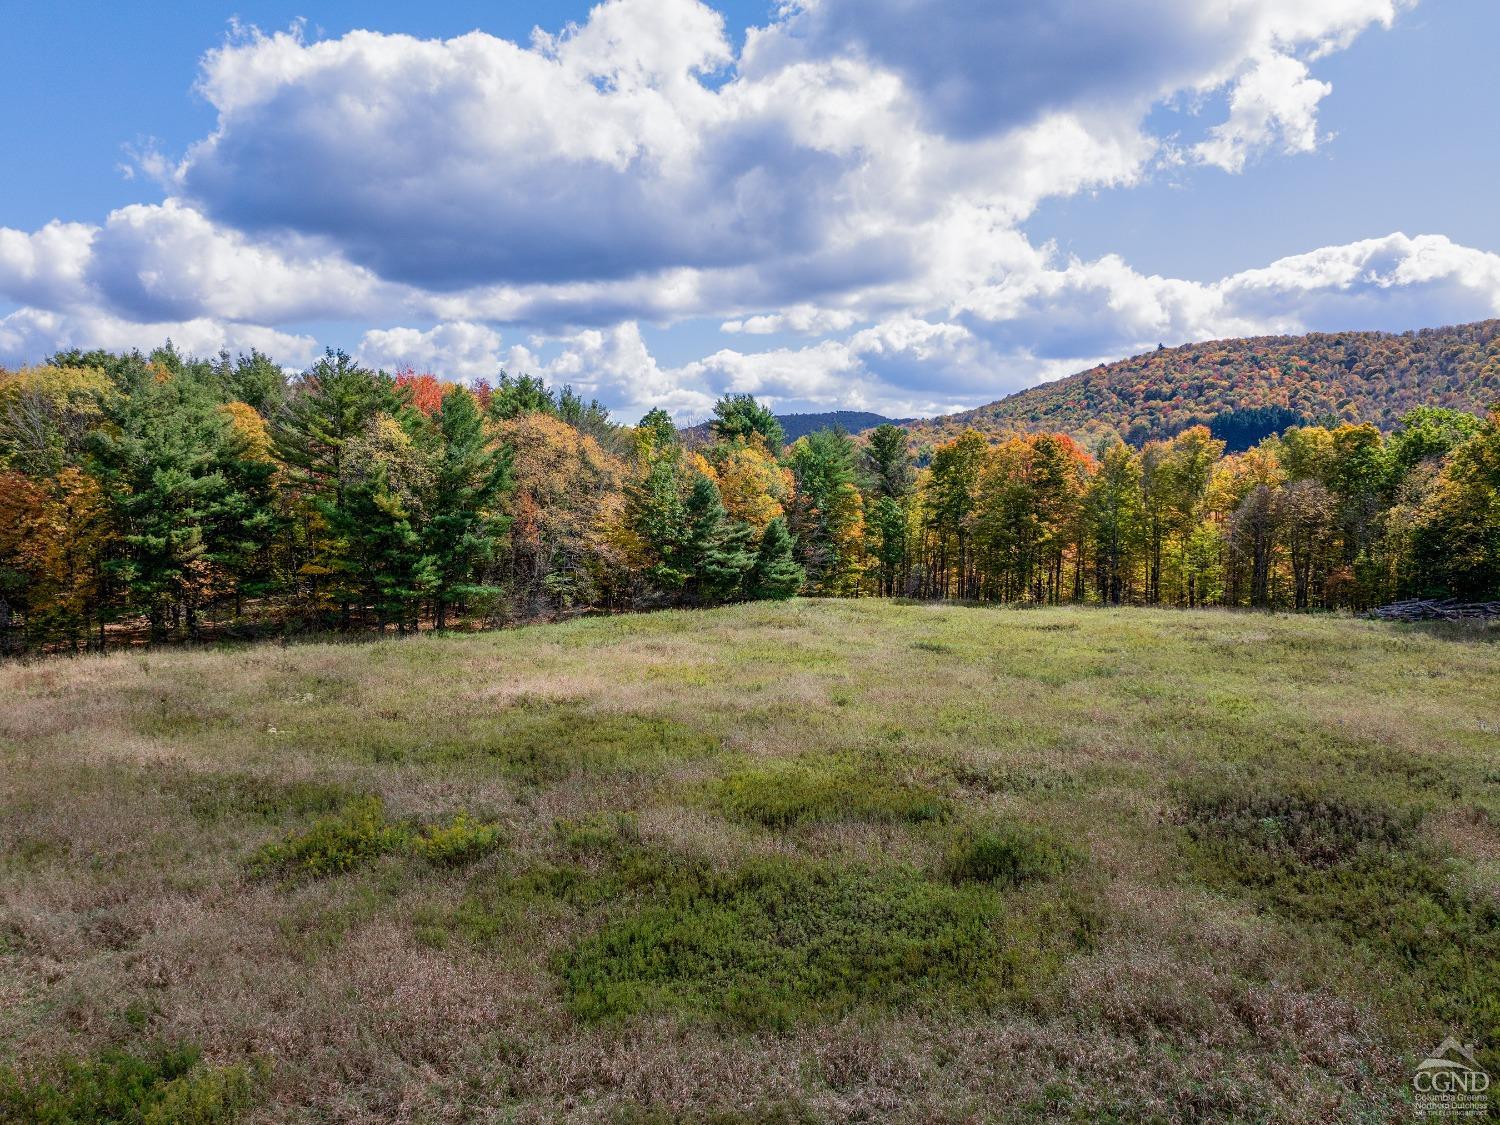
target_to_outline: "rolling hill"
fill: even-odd
[[[1028,611],[805,599],[576,621],[476,635],[113,654],[0,667],[0,1121],[308,1121],[477,1120],[654,1122],[1407,1120],[1411,1070],[1428,1046],[1457,1034],[1496,1073],[1500,930],[1492,895],[1500,808],[1491,720],[1500,649],[1479,634],[1410,629],[1351,617],[1043,606]]]
[[[1037,386],[969,411],[909,423],[917,447],[950,439],[970,428],[994,436],[1019,431],[1061,431],[1091,442],[1112,431],[1134,444],[1170,435],[1197,423],[1208,424],[1235,449],[1244,449],[1265,435],[1308,420],[1369,421],[1389,430],[1404,411],[1420,404],[1482,412],[1500,399],[1500,319],[1403,333],[1353,332],[1226,339],[1157,350]]]

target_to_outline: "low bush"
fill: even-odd
[[[496,825],[477,822],[461,812],[446,824],[424,826],[408,822],[393,822],[386,819],[383,803],[378,797],[367,797],[348,803],[338,815],[318,820],[312,827],[260,848],[247,862],[251,876],[311,879],[347,872],[388,854],[411,854],[440,865],[453,866],[471,862],[503,845],[503,831]]]
[[[411,840],[411,849],[418,855],[432,863],[443,866],[458,866],[472,862],[499,848],[504,842],[504,831],[497,825],[478,822],[460,812],[446,825],[434,825],[423,828]]]
[[[953,882],[973,881],[993,883],[1014,887],[1026,882],[1050,878],[1062,873],[1077,859],[1076,854],[1049,833],[1009,824],[999,823],[968,828],[948,847],[943,870]]]
[[[571,1009],[585,1020],[610,1019],[650,1010],[675,1010],[744,1027],[775,1028],[864,1006],[902,1006],[919,1003],[980,1006],[1019,996],[1054,973],[1066,955],[1093,942],[1095,920],[1080,899],[1063,893],[1011,899],[974,880],[953,884],[908,867],[844,867],[781,857],[759,857],[727,870],[701,857],[637,841],[628,824],[611,833],[598,823],[564,830],[579,850],[569,876],[509,886],[510,896],[556,892],[575,907],[612,912],[602,927],[553,959]]]
[[[1347,861],[1366,850],[1400,848],[1414,840],[1421,813],[1376,802],[1358,800],[1305,788],[1265,789],[1243,784],[1184,789],[1182,796],[1183,819],[1190,835],[1204,844],[1220,841],[1271,856],[1287,855],[1313,867],[1327,867]]]
[[[285,816],[306,816],[334,812],[351,799],[348,789],[338,784],[313,780],[284,782],[259,774],[205,774],[193,778],[183,786],[183,794],[195,818],[209,823],[227,816],[236,815],[272,820]]]
[[[338,815],[321,819],[306,831],[292,833],[284,840],[264,846],[252,856],[249,865],[252,874],[259,877],[274,876],[298,878],[316,878],[349,871],[381,855],[395,851],[407,844],[408,830],[386,820],[380,798],[368,797],[349,803]]]
[[[746,1027],[783,1028],[807,1017],[832,1015],[864,1005],[903,1005],[927,999],[979,1006],[1018,993],[1055,968],[1060,953],[1054,936],[1035,931],[1024,916],[1008,912],[1002,899],[986,888],[937,883],[910,869],[835,869],[778,858],[754,860],[728,874],[688,863],[671,870],[646,906],[608,923],[554,961],[572,1011],[588,1020],[616,1018],[653,1010],[680,1010]]]
[[[1303,788],[1236,786],[1187,786],[1178,798],[1192,872],[1212,886],[1249,895],[1259,908],[1343,943],[1381,981],[1386,1003],[1400,1015],[1426,1017],[1430,1033],[1460,1033],[1479,1045],[1480,1061],[1492,1071],[1500,1067],[1500,901],[1468,892],[1447,857],[1426,846],[1419,835],[1420,812]]]
[[[879,760],[865,760],[847,756],[817,757],[810,755],[794,759],[778,760],[740,770],[711,785],[711,798],[726,815],[779,829],[820,822],[851,821],[916,823],[941,819],[949,812],[949,802],[934,790],[900,776],[889,764]]]
[[[627,714],[597,714],[572,704],[520,705],[504,716],[499,731],[485,748],[485,754],[498,761],[508,775],[533,786],[551,785],[580,773],[645,769],[713,754],[719,747],[714,739],[684,724],[659,716]]]
[[[63,1058],[38,1071],[25,1073],[0,1064],[0,1120],[40,1125],[70,1125],[105,1121],[125,1125],[215,1125],[233,1120],[251,1104],[255,1082],[250,1070],[243,1066],[215,1067],[202,1064],[200,1053],[192,1047],[153,1046],[140,1055],[113,1048],[87,1059]]]
[[[1027,766],[1010,763],[997,763],[974,758],[960,758],[952,764],[951,771],[955,781],[964,788],[984,793],[1036,793],[1057,792],[1074,789],[1079,784],[1073,775],[1048,766]]]

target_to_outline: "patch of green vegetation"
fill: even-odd
[[[140,1054],[110,1048],[88,1059],[62,1058],[42,1070],[23,1073],[9,1066],[0,1066],[0,1120],[52,1125],[112,1122],[127,1125],[212,1125],[231,1121],[250,1106],[256,1082],[251,1070],[242,1066],[216,1067],[203,1064],[196,1048],[155,1046]]]
[[[950,802],[931,788],[900,775],[888,760],[850,755],[807,755],[793,759],[779,759],[749,766],[711,784],[710,798],[726,815],[780,830],[810,823],[849,821],[916,823],[941,819],[948,814]]]
[[[923,1003],[978,1007],[1020,997],[1054,973],[1069,954],[1093,942],[1096,920],[1080,896],[1065,885],[1003,896],[977,874],[951,883],[909,867],[844,866],[783,857],[756,857],[728,870],[701,857],[641,842],[630,820],[614,818],[559,825],[558,840],[576,862],[541,868],[508,883],[504,893],[511,904],[552,894],[578,908],[613,913],[599,929],[552,959],[571,1011],[587,1020],[623,1018],[639,1012],[669,1010],[749,1028],[784,1028],[805,1019],[830,1017],[863,1006],[895,1007]],[[1037,880],[1063,867],[1038,857],[1052,854],[1038,838],[1026,837],[1025,868]]]
[[[22,834],[3,853],[3,860],[22,868],[27,868],[66,858],[71,851],[65,843],[44,837]]]
[[[490,944],[509,937],[530,913],[563,910],[587,910],[618,901],[645,888],[670,882],[687,858],[668,849],[643,845],[636,820],[626,813],[555,822],[553,831],[555,854],[551,859],[471,885],[464,899],[448,917],[422,919],[425,929],[452,929],[476,944]]]
[[[498,726],[475,738],[463,740],[424,755],[428,759],[452,759],[485,755],[499,762],[507,774],[527,784],[539,786],[557,783],[579,773],[601,773],[659,767],[710,755],[719,748],[716,739],[687,725],[665,717],[635,714],[601,714],[573,704],[525,703],[508,710],[498,721]]]
[[[317,878],[350,871],[378,857],[402,849],[409,836],[405,829],[386,820],[383,803],[379,798],[371,797],[350,802],[338,815],[321,819],[307,830],[290,834],[284,840],[263,846],[248,860],[249,871],[256,877]]]
[[[1449,859],[1421,843],[1421,811],[1302,787],[1278,787],[1241,783],[1188,787],[1179,796],[1188,855],[1195,873],[1211,885],[1246,894],[1264,911],[1338,938],[1385,983],[1388,1007],[1425,1013],[1436,1029],[1465,1034],[1480,1046],[1481,1063],[1492,1069],[1500,1065],[1500,902],[1468,892]]]
[[[416,855],[436,864],[450,866],[471,862],[503,845],[503,833],[499,826],[472,821],[466,814],[458,813],[449,823],[424,826],[387,820],[381,799],[369,796],[349,803],[336,815],[319,820],[307,830],[292,833],[283,840],[262,846],[247,862],[251,876],[312,879],[351,871],[384,855],[403,853]]]
[[[1044,765],[1024,765],[1007,762],[996,762],[968,756],[954,762],[951,769],[955,781],[965,788],[985,793],[1036,793],[1059,792],[1076,788],[1077,780],[1073,775],[1062,770]]]
[[[241,816],[267,820],[333,813],[351,799],[349,788],[339,784],[313,780],[281,781],[264,774],[200,774],[183,782],[181,790],[195,818],[205,822],[214,822],[229,816]]]
[[[415,853],[433,864],[443,866],[459,866],[472,862],[497,849],[504,843],[504,832],[498,825],[477,822],[464,813],[459,813],[449,823],[427,826],[410,838],[410,846]]]
[[[912,644],[913,649],[941,655],[955,653],[955,649],[952,645],[942,642],[927,640],[920,640]]]
[[[361,883],[339,888],[337,893],[299,900],[278,916],[276,928],[284,941],[286,949],[304,963],[312,964],[344,945],[345,941],[383,912],[389,910],[398,897],[397,888],[388,883]]]
[[[943,871],[954,882],[977,881],[1011,887],[1060,875],[1077,861],[1078,855],[1049,832],[1005,823],[970,826],[951,843],[945,855]]]
[[[817,1125],[825,1119],[806,1106],[792,1101],[778,1100],[743,1109],[717,1109],[687,1118],[676,1108],[629,1105],[623,1107],[610,1118],[612,1125],[679,1125],[685,1120],[697,1121],[705,1125]]]
[[[730,873],[683,864],[653,893],[651,904],[607,924],[554,960],[571,1011],[587,1020],[619,1018],[646,1011],[677,1010],[748,1027],[784,1028],[806,1018],[831,1016],[865,1005],[901,1006],[925,1000],[977,1007],[1021,995],[1056,969],[1080,935],[1077,927],[1044,928],[1029,914],[1013,910],[988,887],[938,883],[909,868],[841,868],[780,858],[756,858]]]

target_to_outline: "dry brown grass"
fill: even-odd
[[[1442,1029],[1391,1009],[1332,939],[1192,878],[1172,813],[1175,783],[1221,773],[1312,778],[1362,796],[1427,809],[1424,834],[1477,887],[1494,880],[1500,853],[1500,649],[1490,640],[1349,620],[1148,611],[1004,610],[804,601],[395,642],[120,654],[0,666],[0,1053],[28,1062],[152,1040],[198,1044],[211,1062],[268,1062],[252,1120],[434,1120],[675,1119],[776,1109],[818,1120],[1377,1120],[1405,1114],[1408,1068]],[[641,843],[732,870],[751,856],[935,870],[953,825],[991,818],[1049,828],[1085,859],[1062,883],[1095,904],[1098,940],[1023,998],[991,1007],[877,1005],[776,1030],[735,1028],[668,1009],[596,1024],[571,1015],[550,959],[631,905],[520,897],[499,940],[477,940],[455,921],[469,895],[566,861],[597,877],[602,860],[562,852],[557,823],[627,812]],[[507,849],[456,871],[390,855],[347,875],[290,886],[247,876],[246,857],[321,815],[300,793],[378,794],[391,816],[436,820],[464,811],[504,826]],[[890,760],[940,792],[952,811],[942,823],[823,820],[778,831],[728,818],[705,796],[710,781],[769,758],[809,754]],[[565,765],[517,765],[506,747],[543,739]],[[662,724],[677,751],[636,744],[621,718]]]

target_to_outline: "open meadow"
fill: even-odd
[[[1386,1120],[1411,1115],[1413,1067],[1448,1034],[1500,1078],[1500,647],[1495,630],[1390,625],[1345,617],[1131,609],[999,609],[851,600],[799,600],[380,642],[133,652],[0,665],[0,1119],[210,1121],[606,1119],[611,1121]]]

